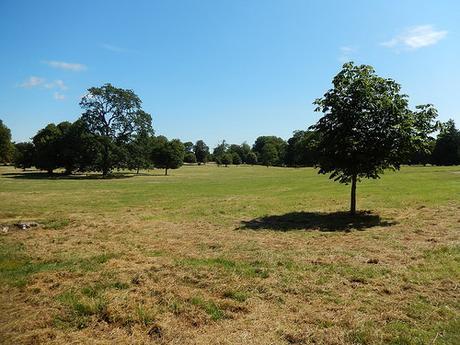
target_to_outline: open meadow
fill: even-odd
[[[460,167],[404,167],[398,172],[387,171],[380,180],[366,180],[358,184],[357,195],[360,214],[352,219],[348,214],[350,187],[332,182],[311,168],[282,168],[254,166],[220,167],[211,164],[204,166],[185,166],[164,177],[162,169],[104,179],[94,176],[48,177],[45,173],[0,167],[0,224],[12,224],[18,221],[37,221],[40,226],[26,230],[11,229],[0,235],[0,344],[379,344],[460,344]]]

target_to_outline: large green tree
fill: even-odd
[[[14,147],[11,141],[11,132],[9,128],[4,124],[2,120],[0,120],[0,163],[8,163],[12,161],[13,157]]]
[[[142,110],[140,98],[131,90],[116,88],[110,84],[106,84],[101,87],[93,87],[89,89],[87,94],[81,100],[80,105],[84,111],[81,118],[87,126],[90,132],[97,137],[103,148],[101,158],[96,167],[105,176],[115,167],[121,167],[126,161],[126,145],[133,140],[137,133],[153,133],[151,115]]]
[[[434,120],[438,112],[430,105],[418,106],[416,111],[409,111],[408,106],[408,97],[400,93],[401,87],[394,80],[377,76],[372,66],[362,65],[358,66],[350,62],[343,65],[342,70],[333,78],[333,88],[326,92],[323,97],[315,100],[316,111],[324,113],[322,117],[311,129],[319,133],[318,146],[319,154],[318,161],[319,173],[330,174],[330,178],[345,184],[351,183],[351,196],[350,211],[353,215],[356,211],[356,183],[363,178],[377,178],[386,168],[399,169],[402,162],[407,161],[409,155],[416,149],[422,149],[428,146],[428,135],[434,131],[435,127]]]

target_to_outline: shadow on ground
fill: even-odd
[[[137,175],[131,174],[112,174],[108,176],[103,176],[99,174],[77,174],[71,175],[61,174],[57,173],[49,174],[45,172],[19,172],[17,173],[5,173],[1,175],[7,178],[19,179],[23,179],[42,180],[42,179],[49,180],[87,180],[110,179],[123,179],[130,178]]]
[[[346,212],[336,212],[332,213],[320,212],[293,212],[281,215],[271,215],[262,217],[247,221],[242,221],[239,229],[245,229],[260,230],[265,229],[279,231],[304,230],[315,230],[332,232],[337,231],[363,230],[369,228],[378,226],[385,227],[397,224],[395,221],[388,221],[382,220],[380,216],[367,211],[362,211],[353,216]]]

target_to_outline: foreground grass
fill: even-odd
[[[312,343],[335,344],[460,344],[460,303],[457,296],[460,279],[460,168],[404,167],[401,172],[385,174],[381,180],[365,181],[358,186],[358,207],[370,211],[352,219],[342,213],[348,206],[349,188],[331,182],[311,169],[200,166],[180,168],[167,178],[153,171],[137,176],[107,180],[81,177],[71,179],[1,168],[0,189],[0,223],[12,223],[18,220],[35,220],[44,225],[36,229],[10,232],[0,237],[0,343],[95,343],[112,343],[307,344]]]

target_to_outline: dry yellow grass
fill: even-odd
[[[25,231],[13,231],[1,236],[3,277],[0,296],[0,340],[6,344],[322,344],[369,344],[384,343],[405,344],[420,343],[453,344],[459,339],[459,244],[460,204],[454,201],[437,206],[380,209],[379,216],[389,222],[373,223],[359,231],[352,227],[343,231],[321,231],[312,226],[305,230],[278,231],[268,223],[262,223],[262,228],[241,226],[253,217],[228,217],[221,221],[214,218],[168,216],[145,205],[120,209],[116,212],[65,212],[67,221],[50,228],[42,227]],[[301,223],[286,222],[296,228]],[[5,222],[16,217],[3,217]]]

